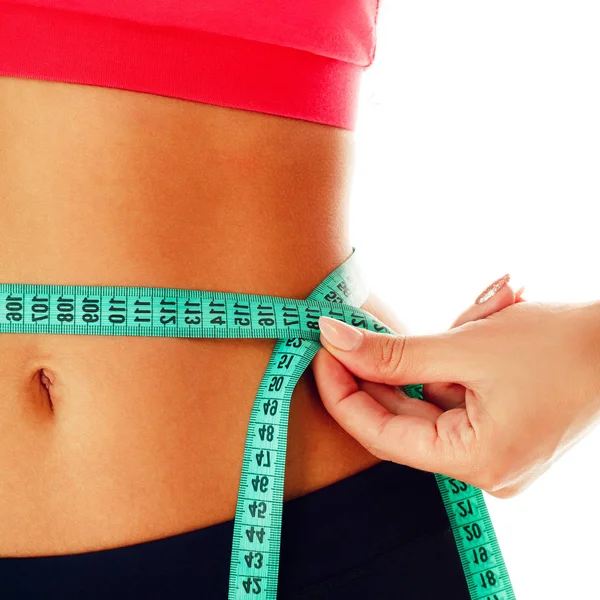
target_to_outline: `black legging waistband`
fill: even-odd
[[[345,479],[284,503],[278,599],[295,598],[321,598],[320,591],[332,598],[379,598],[383,592],[404,600],[435,598],[469,600],[469,596],[445,509],[433,474],[388,462],[382,462]],[[201,529],[161,539],[113,549],[59,556],[0,559],[0,593],[3,598],[85,599],[156,598],[227,598],[229,568],[234,521],[230,520]],[[377,585],[391,586],[395,580],[395,588],[375,591]],[[346,579],[350,590],[342,592]]]

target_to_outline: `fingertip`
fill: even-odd
[[[515,293],[509,284],[505,283],[496,293],[483,303],[479,304],[475,303],[470,306],[451,324],[451,329],[472,321],[483,319],[515,303]]]

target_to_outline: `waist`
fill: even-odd
[[[10,556],[56,554],[109,548],[158,538],[219,523],[234,517],[244,443],[252,403],[276,340],[202,339],[6,334],[0,336],[0,451],[5,458],[0,474],[0,554]],[[133,227],[127,232],[104,227],[100,232],[90,223],[102,210],[90,213],[92,219],[56,219],[62,237],[52,228],[22,228],[27,212],[21,204],[21,212],[7,213],[12,220],[0,238],[3,256],[15,258],[2,263],[1,282],[170,287],[241,292],[305,298],[322,279],[350,255],[324,231],[302,237],[282,235],[278,243],[256,233],[256,244],[246,245],[222,232],[220,246],[215,242],[194,248],[191,237],[179,235],[173,221],[170,237]],[[284,498],[288,500],[324,486],[379,462],[341,429],[324,410],[309,369],[302,377],[292,397]],[[386,322],[372,297],[361,307]],[[182,245],[195,254],[195,262],[177,250]]]

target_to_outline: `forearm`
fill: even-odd
[[[576,310],[572,311],[566,324],[570,330],[570,334],[575,336],[575,343],[573,344],[573,338],[570,340],[572,351],[577,353],[577,361],[572,365],[583,368],[577,370],[572,382],[573,394],[571,400],[579,404],[580,418],[584,430],[592,426],[600,416],[600,300],[576,305]]]

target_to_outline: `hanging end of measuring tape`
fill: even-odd
[[[338,269],[344,269],[343,276],[347,283],[351,291],[350,295],[345,299],[349,305],[360,307],[365,303],[370,294],[371,286],[367,274],[367,270],[362,252],[357,253],[355,247],[352,247],[352,255]]]

